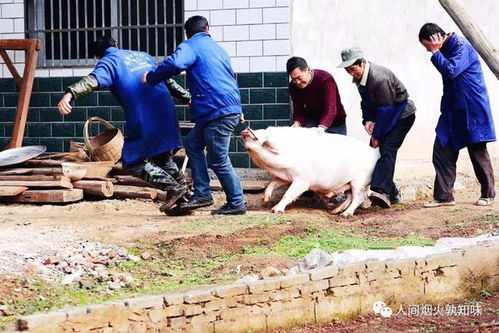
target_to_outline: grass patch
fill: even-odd
[[[245,248],[245,254],[276,255],[296,259],[301,259],[313,249],[317,248],[329,253],[341,250],[354,248],[361,249],[392,249],[404,245],[428,246],[433,244],[431,241],[411,236],[397,239],[365,238],[358,236],[345,234],[331,229],[324,228],[317,231],[305,238],[301,238],[293,236],[285,236],[268,248],[262,247],[249,247]]]
[[[212,231],[214,230],[226,233],[232,233],[254,227],[268,227],[273,225],[286,224],[292,224],[295,217],[280,215],[244,215],[242,216],[219,216],[210,218],[209,222],[206,220],[193,220],[185,223],[180,226],[180,230],[191,231],[195,230],[198,231]]]

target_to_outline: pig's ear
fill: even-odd
[[[262,146],[270,151],[275,154],[278,154],[279,152],[273,143],[268,140],[267,140],[263,142]]]

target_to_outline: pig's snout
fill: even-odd
[[[253,136],[249,130],[243,130],[241,133],[241,134],[243,141],[254,140]]]

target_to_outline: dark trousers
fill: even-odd
[[[415,115],[412,115],[398,120],[394,127],[383,139],[380,143],[380,157],[376,164],[372,177],[371,188],[374,191],[386,193],[393,200],[399,193],[399,192],[393,180],[396,160],[398,150],[401,146],[408,132],[411,128],[415,120]]]
[[[434,186],[434,199],[442,201],[452,201],[454,200],[452,191],[456,177],[456,163],[460,152],[455,150],[449,142],[445,147],[441,146],[436,138],[433,150],[433,164],[436,172],[436,176]],[[467,146],[468,151],[476,177],[481,185],[481,198],[495,198],[495,188],[494,174],[489,154],[485,142],[480,142]]]

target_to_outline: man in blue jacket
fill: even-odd
[[[341,51],[342,62],[337,66],[344,69],[353,77],[353,81],[357,86],[361,99],[362,118],[365,129],[371,136],[371,146],[380,150],[380,157],[376,164],[372,177],[370,199],[373,205],[388,209],[392,204],[401,203],[402,199],[399,191],[393,180],[395,168],[397,153],[415,120],[416,108],[403,84],[389,69],[367,61],[364,57],[361,49],[354,47]]]
[[[175,106],[168,90],[185,103],[189,103],[190,95],[172,80],[154,86],[144,86],[139,82],[143,73],[155,67],[155,61],[148,53],[118,49],[116,43],[112,37],[108,36],[98,37],[93,46],[94,54],[99,60],[94,70],[79,81],[67,87],[66,92],[58,104],[58,110],[63,115],[68,115],[72,108],[70,101],[85,97],[96,90],[109,88],[113,95],[125,110],[126,126],[126,135],[122,155],[123,166],[128,172],[149,182],[156,187],[167,191],[166,202],[161,206],[160,211],[167,213],[174,204],[188,192],[183,175],[172,160],[173,152],[182,147],[181,137],[175,110]]]
[[[241,185],[228,156],[229,145],[231,135],[239,121],[242,110],[239,91],[235,77],[230,64],[229,55],[210,37],[208,21],[203,16],[192,16],[184,24],[187,39],[178,46],[175,51],[160,64],[156,69],[144,74],[142,78],[142,83],[153,86],[166,79],[185,71],[192,98],[191,103],[191,111],[195,125],[186,138],[185,147],[190,164],[194,188],[194,194],[188,202],[178,205],[181,210],[189,210],[212,205],[214,202],[211,194],[210,181],[208,173],[208,165],[214,171],[218,178],[226,195],[227,203],[220,208],[212,211],[212,214],[246,214],[246,209]],[[205,148],[208,153],[205,157]]]
[[[464,38],[452,33],[446,34],[437,24],[427,23],[420,29],[419,40],[426,49],[432,53],[431,61],[442,76],[444,89],[441,105],[441,114],[436,129],[436,137],[433,150],[433,162],[436,172],[434,191],[434,200],[424,204],[426,208],[455,205],[452,191],[456,176],[456,164],[460,149],[467,148],[477,178],[481,185],[481,197],[477,200],[476,205],[485,206],[491,205],[495,197],[494,174],[486,143],[496,140],[494,125],[487,91],[478,55],[470,43]]]

